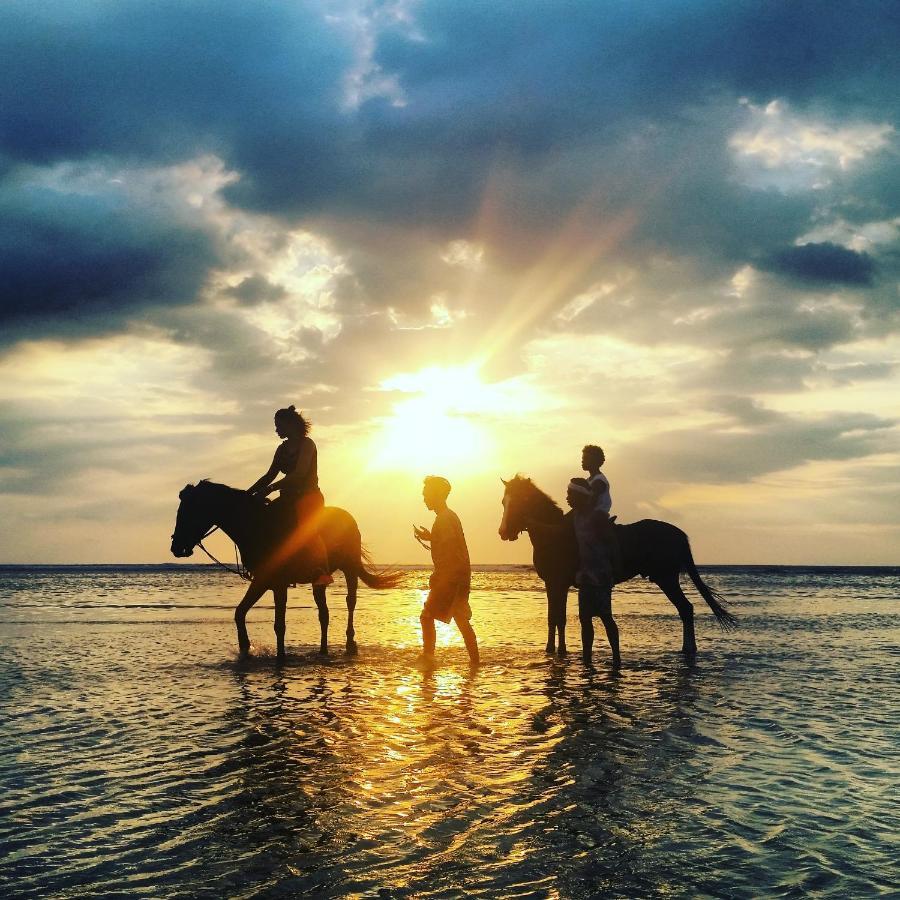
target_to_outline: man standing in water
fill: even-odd
[[[582,451],[581,468],[588,472],[587,484],[591,490],[592,504],[597,513],[595,519],[597,527],[597,535],[609,557],[613,581],[621,580],[623,567],[618,543],[612,530],[612,521],[610,515],[612,502],[609,481],[605,474],[600,471],[605,462],[605,453],[598,445],[585,445]]]
[[[578,591],[578,604],[582,638],[582,652],[585,663],[591,664],[594,633],[592,618],[600,617],[605,629],[612,653],[614,669],[618,670],[621,666],[618,629],[613,617],[611,599],[613,579],[610,562],[605,548],[598,539],[598,526],[607,515],[597,506],[595,492],[585,478],[573,478],[568,485],[567,501],[573,510],[574,528],[579,554],[579,568],[575,578]]]
[[[471,570],[469,556],[463,530],[458,516],[446,505],[451,486],[445,478],[438,476],[429,476],[424,479],[423,500],[427,508],[435,512],[436,516],[430,531],[420,526],[414,526],[414,537],[431,552],[434,569],[429,581],[430,591],[420,616],[423,644],[423,654],[427,662],[433,660],[436,641],[435,619],[447,623],[455,621],[463,638],[472,665],[479,664],[479,652],[476,636],[471,624],[471,611],[469,600]]]

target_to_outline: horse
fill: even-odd
[[[300,547],[288,547],[283,532],[265,500],[246,491],[204,480],[195,485],[187,485],[179,494],[180,501],[170,550],[178,559],[191,556],[194,549],[213,528],[218,527],[235,542],[246,568],[252,576],[249,586],[234,614],[241,658],[249,656],[250,642],[246,626],[246,613],[270,589],[275,602],[275,629],[278,660],[285,658],[286,605],[288,585],[312,582],[313,577]],[[350,513],[338,507],[324,507],[312,527],[318,529],[327,550],[330,572],[341,570],[346,579],[348,619],[345,651],[352,656],[358,652],[353,622],[358,580],[375,589],[395,587],[401,579],[400,573],[370,571],[371,560],[363,548],[357,523]],[[321,631],[320,654],[327,655],[329,614],[324,585],[314,585],[313,590]],[[307,525],[307,540],[311,530]]]
[[[532,541],[534,569],[545,584],[548,602],[548,626],[547,653],[566,654],[565,630],[567,597],[579,566],[578,552],[571,514],[564,514],[560,507],[528,478],[518,475],[508,481],[504,480],[503,513],[498,535],[505,541],[515,541],[524,530]],[[683,632],[682,653],[690,659],[697,654],[693,606],[681,588],[679,575],[683,572],[687,574],[721,626],[726,630],[736,627],[738,621],[726,608],[723,598],[704,583],[696,568],[686,533],[670,523],[651,519],[645,519],[626,525],[614,524],[613,529],[621,551],[621,571],[616,572],[615,583],[620,583],[640,575],[657,585],[676,608],[681,619]],[[592,622],[581,620],[583,654],[589,660],[593,631]]]

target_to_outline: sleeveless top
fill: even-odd
[[[595,507],[608,515],[610,514],[612,502],[609,481],[601,471],[587,480],[596,498]]]
[[[318,489],[317,466],[317,451],[314,442],[308,438],[303,439],[309,441],[312,447],[312,454],[309,468],[303,481],[287,490],[281,489],[281,495],[299,496]],[[292,473],[296,467],[299,458],[301,442],[292,453],[287,440],[276,449],[275,459],[279,471],[286,475]]]

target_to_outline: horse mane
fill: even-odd
[[[537,505],[547,511],[553,511],[562,515],[562,509],[550,496],[538,487],[530,478],[517,473],[514,477],[507,482],[507,489],[522,495],[527,495],[526,501],[533,506]]]
[[[263,498],[250,494],[244,489],[236,488],[223,484],[214,482],[207,478],[203,478],[195,485],[188,485],[186,489],[190,488],[203,490],[208,494],[215,494],[217,499],[229,498],[235,501],[241,502],[258,506],[262,508],[266,505]]]

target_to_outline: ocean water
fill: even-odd
[[[356,623],[359,657],[344,655],[345,608],[339,583],[330,591],[331,656],[317,655],[319,627],[308,588],[291,591],[285,665],[273,659],[272,605],[262,602],[248,618],[255,657],[237,663],[232,612],[244,589],[238,578],[208,567],[0,568],[0,891],[4,897],[749,897],[898,897],[900,723],[900,569],[705,568],[705,578],[729,599],[741,628],[723,633],[695,593],[699,657],[692,667],[680,658],[680,620],[665,598],[640,580],[617,589],[613,606],[620,627],[624,669],[615,676],[600,628],[591,669],[582,663],[574,597],[569,603],[569,658],[544,656],[546,607],[539,583],[528,569],[501,568],[476,571],[471,603],[484,664],[472,672],[454,627],[439,627],[438,665],[430,672],[418,666],[418,615],[427,572],[411,570],[400,587],[383,593],[361,588]]]

